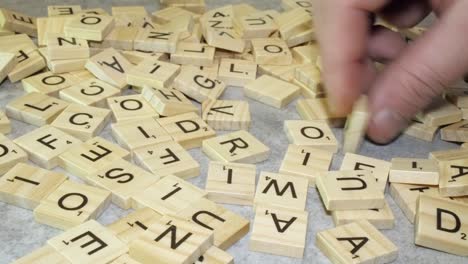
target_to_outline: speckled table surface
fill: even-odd
[[[31,211],[18,208],[0,202],[0,264],[8,263],[42,246],[49,239],[62,231],[35,222]],[[283,120],[300,119],[295,109],[295,102],[282,110],[278,110],[245,98],[241,89],[237,88],[229,88],[222,98],[247,100],[251,106],[253,125],[250,131],[271,148],[272,152],[269,160],[258,165],[258,170],[276,172],[279,168],[282,159],[288,145],[288,141],[283,131]],[[307,207],[309,219],[306,250],[303,259],[295,259],[252,252],[248,250],[249,234],[227,251],[235,257],[235,263],[330,263],[314,244],[316,233],[322,230],[334,227],[331,216],[327,215],[320,201],[316,190],[312,188],[308,192]],[[396,263],[467,263],[468,259],[436,251],[414,246],[413,227],[393,201],[391,197],[387,195],[387,199],[396,218],[396,227],[391,230],[384,230],[383,233],[399,247],[399,257]],[[150,13],[158,8],[158,0],[104,0],[100,1],[84,0],[49,0],[41,1],[19,0],[0,0],[0,7],[12,9],[36,16],[46,16],[46,5],[61,4],[81,4],[83,8],[90,8],[101,7],[109,11],[112,5],[144,5]],[[377,146],[365,141],[360,154],[382,159],[389,160],[393,157],[426,157],[430,151],[442,149],[456,148],[456,145],[437,140],[433,143],[429,143],[412,138],[404,136],[387,146]],[[206,0],[210,7],[219,6],[229,3],[237,3],[246,2],[263,9],[269,8],[280,9],[280,0]],[[0,85],[0,108],[4,108],[9,101],[23,93],[21,83],[11,84],[8,80]],[[205,184],[208,160],[199,149],[189,151],[201,165],[201,175],[190,182],[203,188]],[[129,213],[115,206],[111,205],[97,221],[108,224]],[[30,131],[34,127],[12,120],[13,132],[7,136],[13,139]],[[253,211],[251,207],[233,206],[226,205],[227,208],[253,221]],[[337,169],[341,163],[342,154],[336,154],[331,169]],[[108,126],[101,135],[108,139],[112,139]],[[336,130],[335,134],[341,141],[341,131]]]

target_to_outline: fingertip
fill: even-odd
[[[397,112],[389,109],[384,109],[379,111],[372,115],[368,127],[367,134],[370,139],[376,143],[381,144],[387,144],[393,141],[403,130],[408,124],[408,121],[401,115]]]

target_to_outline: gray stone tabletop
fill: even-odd
[[[0,202],[0,264],[6,264],[44,245],[48,239],[58,235],[61,231],[35,222],[31,211],[8,205]],[[300,119],[295,109],[295,101],[284,109],[279,110],[251,100],[244,97],[241,88],[230,87],[222,97],[224,99],[238,99],[247,100],[250,104],[252,116],[252,126],[250,131],[272,149],[270,160],[257,165],[258,171],[267,171],[274,172],[278,170],[288,145],[288,141],[283,130],[283,120]],[[309,220],[306,249],[303,260],[252,252],[248,248],[250,234],[246,236],[227,251],[235,257],[235,263],[266,263],[270,264],[289,263],[330,263],[314,244],[316,233],[322,230],[334,227],[331,216],[326,214],[315,188],[310,188],[307,203],[307,210],[309,214]],[[467,263],[468,259],[428,249],[415,246],[413,225],[409,222],[387,193],[387,199],[396,218],[396,227],[391,230],[383,230],[384,234],[399,247],[399,257],[395,263]],[[16,10],[35,16],[47,16],[47,5],[70,4],[79,4],[84,8],[92,8],[101,7],[109,11],[111,6],[136,5],[144,5],[150,13],[154,11],[159,7],[159,1],[155,0],[45,0],[41,1],[21,0],[0,0],[0,7]],[[425,158],[430,151],[443,149],[458,148],[457,145],[443,142],[438,139],[431,143],[408,137],[404,135],[388,146],[378,146],[366,141],[361,150],[360,154],[382,159],[389,160],[393,157],[408,157]],[[278,9],[282,8],[279,0],[205,0],[210,7],[246,2],[262,9]],[[15,84],[5,81],[0,86],[0,107],[2,111],[9,101],[23,93],[21,82]],[[205,184],[208,160],[199,149],[189,151],[201,165],[201,175],[189,181],[203,189]],[[101,224],[109,224],[130,212],[111,205],[98,220]],[[26,133],[35,127],[12,120],[13,132],[7,136],[12,139]],[[227,208],[253,221],[254,213],[252,207],[234,206],[226,205]],[[334,158],[332,169],[339,169],[343,155],[338,153]],[[112,140],[109,125],[100,136]],[[334,130],[335,134],[340,141],[342,136],[340,130]]]

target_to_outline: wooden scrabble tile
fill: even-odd
[[[258,38],[251,40],[252,44],[253,54],[255,58],[255,62],[258,64],[277,65],[289,65],[293,63],[293,60],[291,52],[289,48],[286,44],[284,40],[277,38]]]
[[[391,167],[389,173],[389,182],[413,184],[430,185],[439,185],[439,167],[436,161],[427,159],[396,158],[393,158],[391,162]]]
[[[313,25],[312,18],[308,12],[301,8],[296,8],[285,12],[274,18],[275,23],[279,26],[279,31],[282,38],[286,40],[295,35],[309,28]]]
[[[209,45],[217,48],[239,53],[242,53],[246,48],[246,40],[242,39],[238,32],[233,29],[233,25],[231,20],[222,18],[223,19],[218,19],[210,20],[207,22],[202,22],[203,34],[205,39]]]
[[[75,176],[79,177],[84,180],[86,180],[87,176],[112,163],[117,160],[129,158],[129,152],[121,148],[121,147],[102,138],[96,137],[74,147],[63,153],[59,157],[59,165],[66,171]]]
[[[227,134],[203,141],[202,148],[203,152],[212,160],[226,162],[233,162],[254,164],[264,161],[270,156],[270,149],[251,134],[243,129],[229,134]]]
[[[261,205],[272,206],[301,211],[305,210],[308,188],[308,183],[307,179],[284,174],[279,174],[267,172],[261,172],[257,186],[254,202],[256,206]]]
[[[37,27],[36,18],[28,15],[10,10],[0,9],[0,27],[10,30],[14,32],[23,33],[33,37],[37,36]]]
[[[178,217],[196,224],[205,229],[213,232],[214,238],[213,245],[221,249],[226,250],[243,237],[249,232],[249,221],[241,216],[234,213],[217,204],[216,203],[204,198],[200,198],[192,203],[191,206],[187,207],[177,214]]]
[[[332,229],[322,231],[316,234],[316,246],[334,263],[389,263],[394,261],[398,256],[398,248],[371,224],[367,220],[362,220],[353,223],[336,227]]]
[[[468,212],[467,214],[468,205],[426,195],[420,195],[417,207],[417,211],[415,223],[415,244],[437,250],[461,256],[467,256],[467,248],[466,239]]]
[[[129,255],[134,259],[142,263],[152,263],[156,259],[161,263],[193,263],[213,245],[213,233],[210,231],[189,222],[171,217],[165,216],[149,227],[147,231],[138,239],[130,243]]]
[[[289,104],[293,100],[298,96],[299,96],[300,90],[296,85],[287,82],[267,75],[263,75],[254,81],[250,82],[245,86],[244,91],[245,95],[248,97],[261,102],[268,105],[278,108],[282,108]]]
[[[313,42],[307,45],[295,47],[291,49],[292,54],[294,58],[298,61],[302,63],[307,63],[316,64],[317,60],[318,57],[320,53],[318,45],[316,42]]]
[[[86,180],[94,185],[111,192],[112,194],[112,202],[121,208],[125,209],[129,209],[134,202],[132,197],[146,188],[159,180],[159,177],[150,173],[131,163],[122,159],[117,159],[112,162],[103,166],[100,166],[99,169],[87,176]]]
[[[446,150],[434,151],[429,153],[429,158],[432,159],[436,160],[438,162],[454,160],[466,158],[468,158],[468,149],[461,148],[459,149],[454,149]]]
[[[349,224],[356,221],[362,220],[366,220],[373,225],[378,229],[393,229],[395,225],[395,218],[390,207],[386,201],[384,207],[380,209],[352,210],[332,211],[332,215],[335,226],[339,226]]]
[[[82,59],[86,59],[90,57],[90,52],[88,44],[86,40],[73,37],[66,37],[62,35],[53,35],[49,34],[47,40],[47,54],[49,60],[59,60]]]
[[[7,116],[6,116],[4,112],[0,111],[0,133],[3,134],[7,134],[11,132],[11,123]]]
[[[257,64],[253,62],[244,60],[231,59],[223,58],[220,63],[219,70],[219,80],[223,81],[226,85],[243,87],[249,82],[256,79],[257,71]]]
[[[456,123],[462,119],[462,113],[460,109],[454,105],[444,100],[440,100],[435,102],[430,106],[422,113],[419,116],[423,123],[429,126],[435,127],[450,124]]]
[[[228,253],[214,246],[212,246],[201,256],[200,256],[194,264],[214,263],[227,264],[233,264],[234,262],[234,258]]]
[[[446,141],[463,142],[468,142],[468,120],[463,120],[461,121],[445,127],[441,129],[441,139]]]
[[[303,84],[294,80],[295,69],[301,64],[292,64],[290,65],[260,65],[258,66],[258,70],[259,74],[264,75],[269,75],[280,79],[285,81],[294,83],[294,84],[302,89],[302,87],[306,88],[307,87]],[[307,89],[310,93],[312,90],[307,88]]]
[[[57,236],[50,239],[47,243],[72,263],[95,264],[104,264],[109,262],[124,254],[128,251],[128,247],[121,241],[109,230],[94,220],[90,220],[80,225],[70,229]]]
[[[15,35],[15,32],[2,28],[0,28],[0,37],[4,36],[8,36]]]
[[[244,205],[252,205],[255,192],[256,166],[248,164],[210,162],[208,170],[205,189],[208,194],[207,198],[213,201],[220,203]]]
[[[186,65],[182,65],[182,70],[184,70],[186,68],[196,68],[202,71],[203,71],[204,75],[208,76],[213,79],[218,79],[218,76],[220,61],[217,57],[214,61],[212,66],[200,66]]]
[[[195,177],[200,174],[200,166],[197,161],[193,159],[191,155],[179,144],[173,141],[164,142],[150,145],[139,148],[133,151],[135,161],[156,175],[161,177],[165,177],[169,175],[174,175],[185,179]]]
[[[47,169],[51,169],[59,165],[59,155],[60,155],[71,148],[78,146],[81,142],[80,140],[58,129],[48,125],[36,129],[26,134],[15,139],[14,142],[25,151],[27,152],[30,160],[42,167]]]
[[[62,16],[57,16],[41,17],[37,18],[37,41],[39,46],[46,46],[49,35],[55,35],[59,34],[63,35],[65,34],[64,29],[66,24],[77,16],[73,15],[60,15]]]
[[[413,137],[426,141],[431,142],[434,140],[434,137],[438,129],[438,127],[431,127],[419,122],[415,122],[409,126],[404,132],[404,134]]]
[[[51,72],[56,73],[54,74],[67,73],[73,71],[77,71],[84,70],[87,62],[87,59],[73,59],[69,60],[57,60],[53,61],[49,60],[47,62],[47,67],[49,68]]]
[[[144,6],[113,6],[111,9],[112,15],[114,16],[125,15],[144,16],[148,15],[146,10]]]
[[[200,23],[199,22],[195,22],[193,26],[191,34],[189,37],[182,39],[182,42],[187,43],[201,43],[203,39],[203,29]],[[180,41],[179,43],[181,43]],[[177,50],[176,51],[177,53]]]
[[[181,114],[175,116],[158,119],[159,124],[161,125],[174,140],[186,149],[201,147],[203,141],[210,138],[214,137],[217,133],[203,121],[201,117],[191,111],[190,113]]]
[[[351,210],[383,208],[385,203],[384,196],[376,182],[374,177],[370,171],[358,170],[353,171],[335,171],[324,173],[316,178],[316,185],[325,206],[328,210]]]
[[[392,183],[390,186],[390,193],[393,199],[403,212],[404,214],[411,223],[414,223],[415,218],[416,214],[416,205],[419,198],[420,194],[427,194],[432,196],[439,197],[438,188],[434,186],[412,185],[408,184],[404,184]]]
[[[102,8],[92,8],[90,9],[84,9],[80,12],[82,13],[87,14],[102,15],[106,15],[109,16],[109,13],[105,10]]]
[[[45,198],[67,179],[65,175],[31,166],[24,163],[17,163],[14,167],[5,174],[0,180],[0,200],[3,202],[27,209],[33,210],[37,206],[38,206],[41,200]]]
[[[102,52],[90,58],[86,64],[85,67],[99,79],[108,83],[118,88],[122,89],[127,87],[127,74],[133,66],[126,58],[122,56],[119,52],[112,48],[108,48]]]
[[[116,88],[111,85],[97,79],[93,78],[86,80],[82,81],[75,85],[71,87],[64,89],[59,92],[59,97],[63,100],[72,103],[87,106],[103,107],[104,108],[107,104],[106,99],[115,96],[120,95],[120,90]]]
[[[63,111],[57,117],[50,125],[61,130],[83,141],[85,141],[94,137],[102,131],[107,124],[110,118],[110,110],[94,107],[75,104],[71,104]]]
[[[202,197],[206,196],[206,192],[176,176],[169,175],[164,177],[160,180],[134,196],[133,196],[135,203],[133,207],[136,208],[148,207],[161,214],[166,214],[175,215],[188,208],[197,200]]]
[[[271,34],[278,30],[278,27],[273,20],[273,15],[280,14],[275,10],[266,10],[268,11],[257,12],[246,16],[238,17],[234,18],[234,26],[241,34],[242,38],[246,39],[263,38],[267,38],[271,36]]]
[[[180,42],[177,46],[176,52],[173,54],[171,54],[171,62],[177,64],[185,65],[206,66],[213,66],[214,61],[215,48],[201,43],[196,43]]]
[[[298,112],[302,119],[307,120],[322,120],[327,122],[330,126],[335,127],[342,127],[345,122],[346,117],[341,115],[334,115],[331,111],[328,101],[328,99],[324,98],[319,98],[315,99],[300,99],[297,101],[296,108]]]
[[[249,130],[251,122],[250,108],[248,102],[244,101],[226,100],[206,100],[202,105],[202,116],[204,121],[211,127],[216,130]]]
[[[136,94],[137,95],[127,95],[115,97],[111,97],[107,99],[107,103],[109,107],[112,111],[113,120],[119,122],[125,121],[132,120],[136,117],[141,118],[155,117],[159,117],[159,116],[155,109],[140,95]]]
[[[110,230],[122,241],[128,244],[133,241],[139,238],[148,228],[164,215],[162,215],[149,208],[146,207],[141,209],[136,210],[124,217],[109,225],[108,228]]]
[[[184,68],[174,81],[173,87],[183,93],[190,98],[200,103],[210,99],[215,100],[221,96],[224,91],[226,87],[225,83],[221,81],[216,79],[212,79],[201,70],[193,67],[188,68]]]
[[[155,23],[164,24],[168,23],[172,20],[177,19],[177,17],[179,17],[187,15],[197,15],[194,13],[179,7],[168,7],[156,11],[152,13],[152,18]]]
[[[439,164],[440,172],[440,176],[439,189],[441,196],[447,197],[454,196],[456,197],[468,195],[468,177],[466,177],[468,174],[468,157],[463,159],[459,159],[441,162]]]
[[[178,91],[174,89],[156,88],[145,86],[142,91],[142,95],[160,115],[165,116],[174,116],[180,114],[191,112],[198,113],[198,109],[185,95]]]
[[[148,59],[153,60],[163,61],[167,61],[168,58],[166,53],[160,53],[148,51],[135,50],[133,51],[122,51],[122,55],[130,62],[136,65],[137,65]]]
[[[124,255],[123,255],[111,262],[109,263],[112,264],[139,264],[141,263],[133,259],[127,254],[126,254]]]
[[[308,213],[304,211],[282,209],[266,206],[257,206],[255,210],[255,217],[249,245],[249,249],[253,251],[298,258],[302,258],[304,254],[308,222]]]
[[[447,89],[445,92],[445,96],[449,102],[453,103],[455,105],[460,108],[468,108],[468,92],[464,89],[460,89],[457,88],[453,89]]]
[[[17,64],[16,55],[13,53],[0,52],[0,83],[3,82],[10,72],[14,69]]]
[[[0,157],[0,175],[4,174],[12,168],[16,164],[21,162],[25,162],[28,160],[28,156],[26,152],[21,149],[21,148],[11,141],[5,136],[2,134],[0,134],[0,150],[1,148]]]
[[[128,83],[131,85],[140,87],[147,86],[158,88],[170,88],[174,80],[180,71],[180,66],[175,64],[170,63],[157,60],[158,59],[146,59],[128,72],[127,79]]]
[[[85,69],[83,70],[82,70],[70,72],[68,73],[70,74],[77,78],[80,82],[92,79],[94,78],[94,75],[87,70]]]
[[[194,13],[201,14],[205,12],[206,10],[206,5],[205,0],[192,0],[188,2],[186,1],[180,2],[176,2],[168,4],[168,7],[178,7],[183,9]]]
[[[324,87],[322,78],[321,73],[317,66],[315,66],[315,64],[310,63],[306,63],[306,64],[299,66],[295,68],[295,74],[294,76],[295,80],[301,83],[307,87],[310,90],[317,92],[322,92],[324,91]]]
[[[180,33],[162,29],[161,30],[149,28],[145,29],[139,29],[139,30],[134,41],[134,49],[139,50],[156,52],[167,53],[175,53],[176,51]]]
[[[46,198],[42,200],[38,206],[34,210],[34,216],[36,221],[56,228],[65,230],[81,224],[91,219],[97,218],[107,207],[110,201],[110,192],[94,187],[69,181],[65,181]]]
[[[135,39],[138,32],[138,28],[134,27],[116,26],[104,39],[102,43],[103,47],[107,48],[111,47],[115,48],[119,50],[125,50],[129,51],[133,50],[134,43],[134,39]]]
[[[347,152],[354,153],[358,151],[361,145],[366,132],[370,116],[368,108],[368,100],[367,96],[363,95],[356,101],[353,107],[352,113],[348,117],[345,125],[344,132],[343,152],[346,153]]]
[[[386,161],[368,157],[351,153],[345,153],[340,170],[371,170],[372,174],[376,179],[378,184],[384,193],[387,185],[389,171],[392,163]]]
[[[105,36],[108,35],[114,26],[114,18],[109,16],[90,14],[82,14],[72,19],[66,24],[64,28],[64,32],[67,37],[74,37],[92,41],[100,41],[104,40]]]
[[[45,246],[35,250],[27,255],[24,256],[11,263],[14,264],[46,264],[50,263],[63,264],[68,264],[72,263],[70,262],[63,256],[57,251],[49,245],[45,245]]]
[[[195,22],[193,15],[189,14],[178,17],[178,18],[173,20],[168,23],[164,24],[161,28],[167,31],[176,33],[179,35],[179,39],[184,39],[190,37],[192,33]]]
[[[79,5],[54,5],[52,6],[47,6],[48,14],[49,17],[58,16],[68,15],[72,15],[80,13],[82,10],[81,6]]]
[[[18,58],[19,52],[27,53],[29,52],[37,49],[36,45],[28,35],[24,34],[14,34],[16,35],[6,36],[0,37],[0,49],[4,52],[13,53],[17,53]],[[1,16],[0,14],[0,18],[1,20]]]
[[[313,7],[312,2],[311,0],[302,1],[298,0],[282,0],[282,8],[285,10],[289,10],[297,8],[302,8],[306,10],[312,10]]]
[[[284,122],[284,129],[288,138],[290,143],[295,145],[304,146],[309,146],[318,148],[332,152],[336,153],[338,149],[338,143],[332,131],[326,122],[318,120],[314,121],[289,120]]]
[[[134,151],[139,148],[148,146],[172,140],[172,137],[164,129],[159,123],[155,117],[149,117],[145,118],[140,118],[123,122],[115,123],[111,125],[112,130],[112,134],[115,140],[121,145],[127,149]]]
[[[53,96],[58,95],[59,91],[63,89],[67,88],[73,85],[73,83],[77,81],[77,79],[71,75],[67,74],[55,74],[51,72],[44,72],[46,73],[39,74],[22,80],[22,84],[25,91],[29,93],[34,92],[40,93]]]
[[[311,187],[315,186],[315,180],[320,174],[329,170],[333,157],[333,153],[328,151],[306,146],[289,145],[289,146],[280,167],[279,172],[282,174],[286,174],[301,177],[307,179]]]
[[[27,53],[21,50],[17,56],[17,65],[9,72],[8,77],[10,82],[14,83],[23,79],[35,73],[40,71],[46,67],[46,63],[42,56],[40,55],[38,51],[34,50]]]

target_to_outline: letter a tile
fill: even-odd
[[[350,224],[319,232],[316,237],[316,245],[329,259],[333,263],[389,263],[394,261],[398,256],[398,251],[397,247],[371,224],[367,220],[362,220]]]
[[[249,249],[253,251],[261,252],[291,257],[299,258],[303,257],[306,241],[308,221],[308,213],[304,211],[300,211],[283,209],[271,208],[267,206],[257,206],[253,225],[252,234],[250,240]]]

